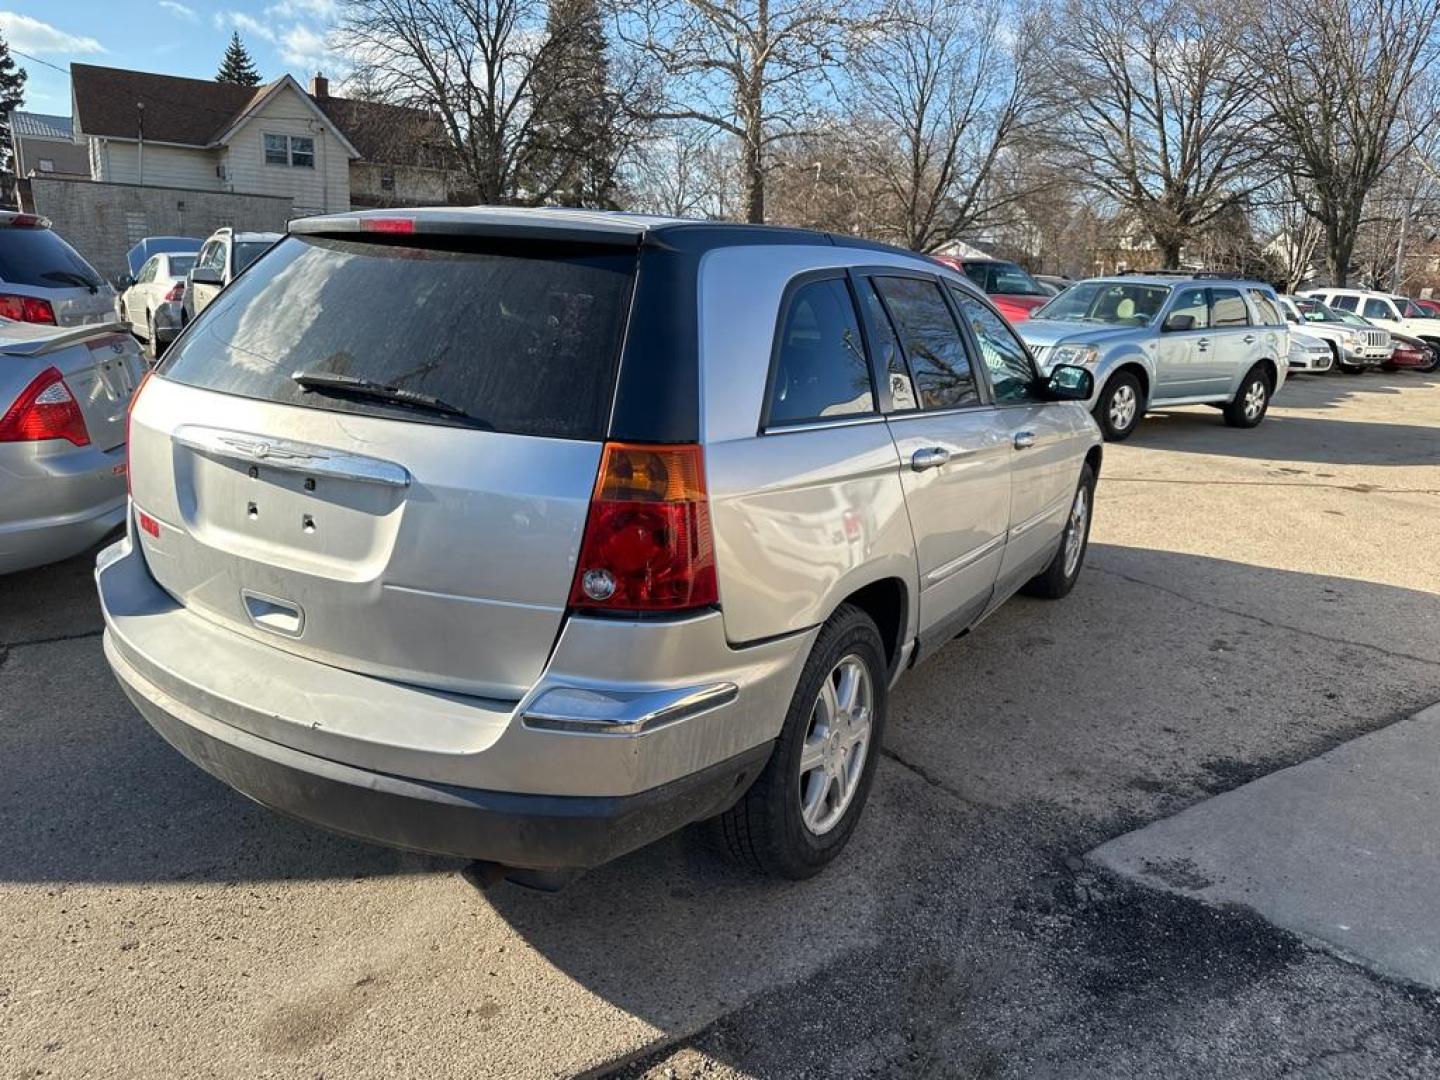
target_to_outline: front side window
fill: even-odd
[[[1040,401],[1035,388],[1035,373],[1027,350],[1006,324],[983,303],[955,288],[950,288],[951,295],[974,335],[989,373],[996,403],[1002,404]]]
[[[879,277],[875,279],[877,288],[893,318],[909,361],[922,407],[929,410],[954,408],[979,404],[978,389],[956,324],[935,281],[910,278]]]
[[[1209,328],[1209,304],[1206,290],[1202,288],[1190,288],[1181,291],[1177,297],[1174,304],[1166,318],[1166,326],[1175,327],[1182,321],[1176,317],[1189,316],[1191,320],[1187,328],[1195,330]]]
[[[246,268],[272,245],[270,241],[238,241],[234,244],[233,265],[233,274],[237,275]]]
[[[1212,289],[1212,324],[1215,328],[1249,326],[1249,315],[1244,300],[1239,291],[1232,289]]]
[[[1390,308],[1383,300],[1375,299],[1369,299],[1365,301],[1362,315],[1368,319],[1390,320],[1394,318],[1394,314]]]
[[[876,405],[857,315],[844,279],[829,278],[800,285],[789,302],[778,339],[769,420],[774,425],[873,413]]]

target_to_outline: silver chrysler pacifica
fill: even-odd
[[[99,556],[107,659],[142,715],[184,756],[256,801],[357,838],[481,861],[547,881],[607,861],[694,821],[708,820],[741,860],[790,878],[816,873],[848,842],[873,780],[890,688],[905,670],[981,620],[1018,589],[1053,598],[1071,590],[1085,554],[1102,439],[1083,403],[1094,390],[1089,371],[1059,366],[1042,379],[1022,343],[966,278],[914,253],[821,233],[574,211],[475,209],[366,212],[301,220],[187,328],[137,395],[130,419],[131,502],[127,536]]]

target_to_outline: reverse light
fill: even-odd
[[[570,608],[585,611],[622,611],[673,612],[715,605],[719,601],[713,543],[701,448],[697,445],[605,444],[570,595]]]
[[[0,419],[0,442],[36,442],[63,438],[76,446],[88,446],[90,440],[81,409],[57,368],[49,367],[30,383]]]
[[[20,322],[55,325],[56,320],[51,302],[42,298],[12,294],[0,294],[0,317]]]

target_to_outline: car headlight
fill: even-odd
[[[1051,367],[1058,365],[1069,365],[1084,366],[1098,363],[1099,349],[1093,345],[1069,344],[1057,345],[1047,358]]]

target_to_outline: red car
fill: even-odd
[[[1440,303],[1435,300],[1427,299],[1413,299],[1412,302],[1424,310],[1429,317],[1440,317]]]
[[[1038,308],[1052,298],[1025,270],[1013,262],[984,258],[962,259],[951,256],[933,256],[939,261],[962,272],[989,296],[1001,313],[1012,323],[1024,321]]]
[[[1399,334],[1392,331],[1391,337],[1394,348],[1389,359],[1383,365],[1384,370],[1391,371],[1403,368],[1417,370],[1428,373],[1440,368],[1440,352],[1430,346],[1422,340],[1406,335]]]

